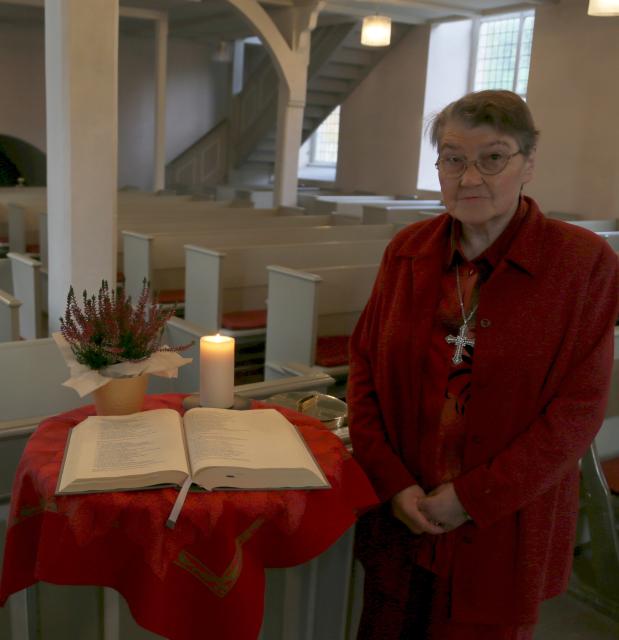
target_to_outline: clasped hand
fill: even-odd
[[[394,496],[391,501],[393,515],[404,523],[415,534],[427,533],[435,535],[439,535],[457,528],[467,520],[467,515],[457,496],[452,482],[440,485],[427,495],[419,485],[414,485],[406,488]]]

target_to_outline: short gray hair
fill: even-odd
[[[430,136],[433,145],[438,149],[442,136],[443,130],[448,121],[456,120],[471,128],[479,126],[487,125],[504,134],[511,135],[518,143],[520,151],[527,157],[535,149],[540,132],[535,127],[532,115],[526,102],[516,93],[505,90],[486,90],[470,93],[451,103],[433,117],[429,124]]]

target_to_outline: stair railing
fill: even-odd
[[[166,185],[170,188],[181,187],[188,190],[198,191],[203,187],[225,183],[227,179],[230,126],[228,119],[224,119],[193,144],[171,161],[166,168]]]

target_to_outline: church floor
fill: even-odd
[[[540,621],[537,627],[533,640],[617,640],[619,636],[619,621],[615,621],[597,611],[569,594],[565,594],[542,604]]]

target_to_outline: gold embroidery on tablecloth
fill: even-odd
[[[23,505],[9,524],[10,527],[20,523],[29,518],[41,514],[46,511],[58,513],[58,507],[53,497],[47,499],[42,497],[37,505]]]
[[[186,551],[181,551],[177,559],[174,563],[191,574],[202,583],[218,597],[225,597],[234,586],[240,574],[242,567],[242,546],[255,532],[264,522],[264,518],[258,518],[243,532],[235,539],[235,552],[231,561],[220,577],[214,573],[195,556]]]

